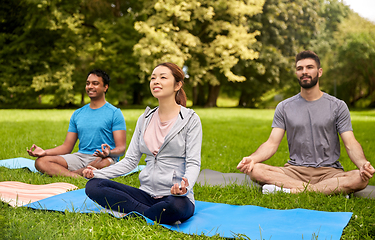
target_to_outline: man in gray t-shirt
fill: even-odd
[[[338,134],[348,131],[352,131],[350,114],[346,104],[342,101],[325,93],[318,99],[314,101],[306,101],[300,93],[280,103],[276,109],[272,126],[274,128],[279,128],[286,131],[290,155],[290,164],[295,166],[318,167],[331,167],[344,169],[338,161],[340,155],[340,144]]]
[[[319,78],[323,73],[319,58],[313,51],[303,51],[296,56],[296,73],[301,89],[300,93],[279,103],[276,108],[272,126],[272,131],[268,140],[264,143],[251,155],[242,159],[237,168],[250,176],[252,180],[259,182],[263,185],[263,194],[281,190],[285,192],[296,193],[306,190],[321,192],[327,194],[348,193],[360,190],[366,187],[375,170],[370,162],[366,160],[362,148],[354,136],[350,118],[350,114],[346,104],[342,101],[321,91],[319,87]],[[275,167],[261,163],[274,155],[284,135],[286,130],[290,156],[290,161],[283,167]],[[338,160],[340,156],[340,143],[338,135],[340,135],[349,156],[358,169],[345,172]]]

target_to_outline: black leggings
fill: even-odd
[[[152,220],[161,223],[173,223],[177,221],[184,221],[191,217],[194,213],[194,204],[185,196],[175,196],[171,195],[156,199],[152,197],[147,193],[142,190],[113,181],[105,179],[94,178],[87,182],[85,191],[88,197],[103,207],[116,211],[124,213],[128,213],[132,211],[135,211],[142,214]]]

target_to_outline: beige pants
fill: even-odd
[[[316,168],[312,167],[294,166],[288,163],[287,162],[284,166],[279,168],[282,169],[286,175],[294,179],[300,180],[307,183],[315,184],[322,181],[326,179],[334,178],[335,176],[336,175],[344,172],[344,170],[330,167],[322,167]]]

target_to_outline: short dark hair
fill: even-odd
[[[321,67],[320,64],[320,60],[318,56],[315,52],[308,50],[304,50],[306,51],[303,51],[297,54],[296,57],[295,61],[295,65],[297,65],[297,62],[304,59],[308,59],[308,58],[312,59],[316,62],[318,69]]]
[[[108,74],[104,71],[100,69],[96,69],[92,70],[88,73],[87,77],[91,74],[93,74],[97,76],[102,78],[103,79],[103,83],[105,87],[107,84],[109,88],[109,86],[110,78]],[[108,88],[107,91],[105,92],[108,92]]]

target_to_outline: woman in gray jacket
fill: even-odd
[[[202,131],[200,119],[196,113],[191,109],[186,108],[186,96],[183,88],[184,73],[178,66],[172,63],[162,63],[155,68],[151,76],[150,87],[152,93],[158,100],[159,106],[152,110],[148,107],[138,119],[134,133],[124,159],[117,163],[101,170],[89,167],[83,171],[84,177],[91,179],[86,185],[86,193],[89,198],[106,208],[125,213],[136,211],[151,219],[160,223],[173,223],[177,221],[183,221],[191,217],[194,213],[194,198],[193,187],[198,177],[200,171],[201,157]],[[139,175],[141,185],[139,189],[116,182],[108,179],[122,175],[131,171],[137,166],[143,154],[146,154],[146,166]],[[110,155],[110,149],[103,149],[104,153]]]

